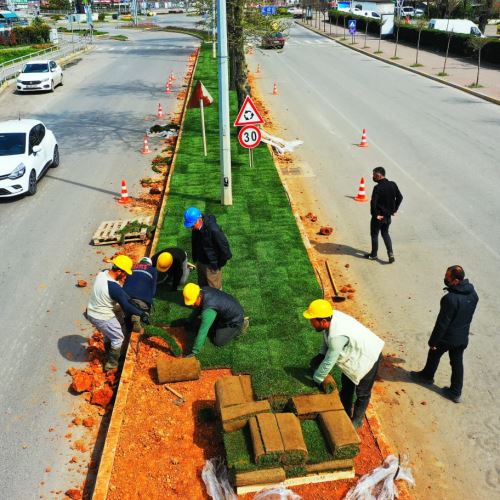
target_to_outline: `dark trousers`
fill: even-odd
[[[452,345],[444,343],[439,343],[434,350],[429,350],[426,364],[421,373],[426,378],[433,379],[440,362],[442,355],[448,352],[452,371],[450,388],[452,393],[460,397],[462,391],[463,385],[464,368],[463,367],[463,354],[467,346],[468,345]]]
[[[370,231],[372,247],[371,254],[372,256],[376,256],[378,252],[378,237],[380,232],[384,242],[389,256],[392,256],[393,254],[392,242],[389,233],[389,227],[391,223],[391,217],[386,217],[380,221],[375,218],[377,217],[372,217],[370,224]]]
[[[367,374],[361,379],[358,385],[356,385],[346,376],[342,372],[341,380],[342,388],[339,394],[341,401],[348,416],[354,420],[363,418],[371,397],[371,393],[378,370],[382,354],[379,357]],[[357,398],[353,410],[353,397],[355,393]]]
[[[223,346],[231,341],[235,337],[239,335],[241,331],[241,325],[239,326],[215,326],[213,333],[213,343],[219,347]]]

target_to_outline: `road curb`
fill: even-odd
[[[295,21],[296,24],[305,28],[319,35],[323,36],[336,42],[343,46],[362,54],[408,71],[459,90],[497,105],[500,105],[500,100],[469,88],[456,84],[434,75],[429,74],[407,66],[405,66],[389,59],[384,58],[372,53],[368,52],[337,39],[330,35],[298,21]]]

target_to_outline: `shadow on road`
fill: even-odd
[[[80,362],[87,362],[87,350],[86,350],[88,339],[81,335],[67,335],[58,339],[58,348],[61,355],[66,359],[71,361]]]
[[[314,248],[321,254],[326,255],[350,255],[359,258],[365,258],[366,250],[361,250],[347,245],[335,243],[331,243],[313,243]]]
[[[57,180],[61,182],[70,184],[92,190],[112,195],[116,197],[119,197],[120,193],[113,191],[103,189],[78,182],[69,180],[68,179],[64,179],[47,174],[46,177],[51,178],[49,179]]]

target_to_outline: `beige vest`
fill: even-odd
[[[342,351],[336,363],[342,371],[356,386],[369,371],[377,360],[383,349],[384,342],[370,330],[352,317],[340,311],[334,311],[330,327],[327,335],[331,337],[340,335],[348,337],[349,341]]]

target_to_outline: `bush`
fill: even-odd
[[[105,17],[106,17],[105,13],[101,12],[98,15],[98,21],[103,22],[105,21]]]
[[[12,33],[13,32],[18,45],[30,45],[35,44],[46,43],[50,41],[50,27],[46,24],[42,24],[40,25],[34,25],[25,27],[21,27],[17,26],[12,29]]]
[[[62,19],[63,17],[64,16],[57,14],[55,14],[50,16],[50,19],[54,21],[58,21]]]

